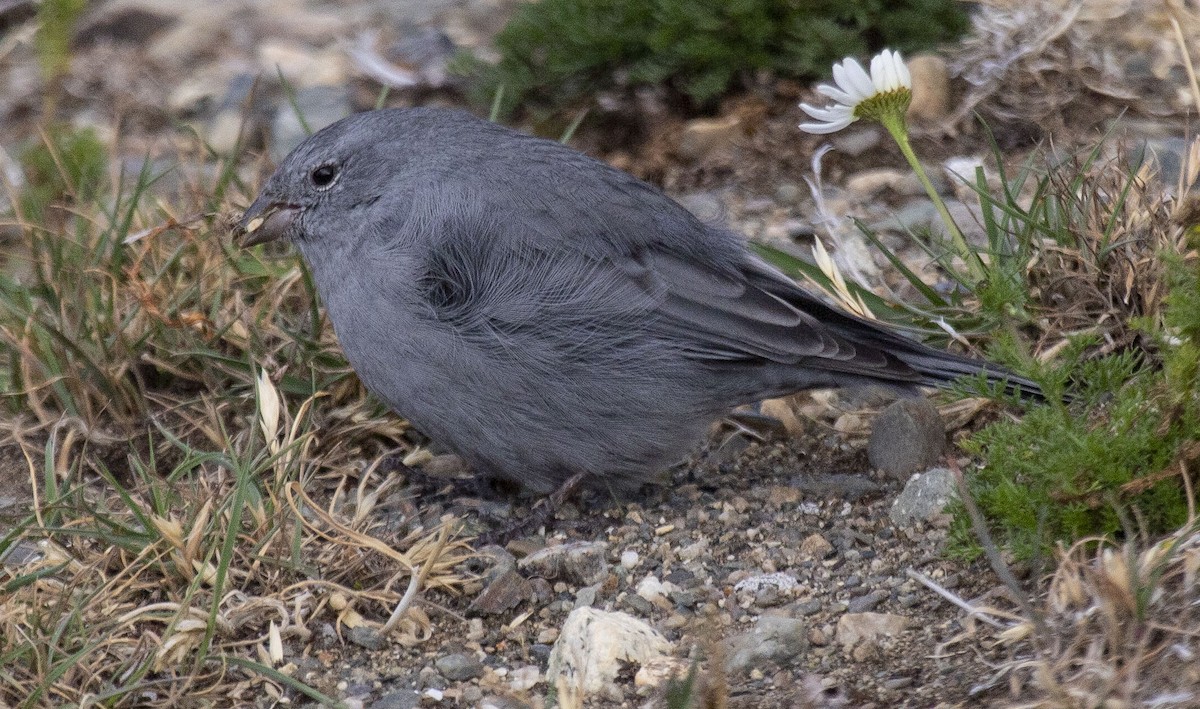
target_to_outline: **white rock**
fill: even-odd
[[[638,552],[633,550],[627,550],[622,552],[620,559],[621,566],[628,570],[631,570],[637,566],[640,560]]]
[[[533,688],[537,683],[541,681],[541,674],[537,666],[529,665],[513,669],[509,675],[509,686],[515,691],[522,692]]]
[[[582,707],[584,698],[591,696],[618,700],[624,695],[614,682],[624,662],[645,666],[670,655],[671,645],[664,637],[643,621],[621,612],[607,612],[585,607],[575,609],[568,617],[554,646],[549,659],[545,681],[556,690],[560,707],[567,709]]]
[[[635,672],[634,685],[637,693],[642,696],[646,696],[673,678],[685,675],[688,668],[687,663],[672,657],[662,657],[648,661]]]
[[[782,592],[791,592],[799,587],[799,582],[794,576],[780,572],[766,574],[761,574],[744,579],[736,584],[734,590],[739,593],[757,594],[766,587],[773,587]]]
[[[661,608],[670,609],[671,603],[667,595],[680,590],[676,584],[669,582],[660,582],[656,576],[648,575],[638,584],[635,590],[636,594],[651,603]]]

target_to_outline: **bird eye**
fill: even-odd
[[[318,167],[312,170],[309,177],[313,185],[319,189],[327,189],[333,185],[339,174],[338,166],[326,164]]]

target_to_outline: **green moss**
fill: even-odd
[[[478,74],[477,99],[486,106],[502,88],[501,116],[521,105],[553,113],[580,103],[597,91],[660,83],[688,98],[697,108],[706,106],[736,83],[762,69],[781,75],[809,79],[827,75],[831,63],[845,56],[863,56],[887,46],[909,52],[960,36],[968,22],[960,4],[949,0],[856,1],[840,0],[544,0],[522,6],[495,40],[503,59],[494,68],[475,63],[469,68]]]

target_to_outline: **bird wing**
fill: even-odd
[[[741,361],[758,359],[785,364],[797,364],[904,381],[919,381],[923,377],[883,347],[895,340],[917,344],[822,303],[779,272],[754,256],[746,256],[736,269],[720,270],[661,250],[625,263],[631,276],[646,284],[658,303],[650,326],[677,341],[694,357],[718,361]]]

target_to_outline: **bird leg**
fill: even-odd
[[[484,545],[495,544],[502,546],[516,538],[530,534],[549,522],[564,503],[581,489],[586,478],[586,473],[577,473],[565,481],[554,491],[537,503],[525,518],[505,528],[488,532],[480,536],[479,542]]]

